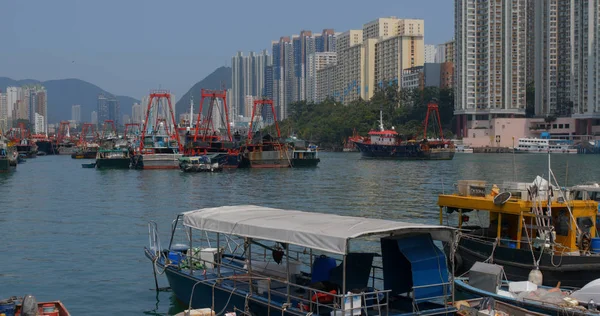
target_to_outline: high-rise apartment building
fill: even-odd
[[[456,79],[455,86],[455,115],[459,115],[459,128],[462,133],[466,133],[468,116],[473,120],[477,119],[477,115],[483,115],[508,116],[525,114],[527,22],[527,13],[526,0],[507,0],[503,1],[483,0],[456,0],[455,5],[455,47],[456,51],[455,70]]]
[[[14,118],[16,117],[16,108],[18,99],[20,92],[19,92],[21,88],[17,87],[7,87],[5,92],[6,96],[7,104],[7,124],[10,129],[13,125]]]
[[[244,115],[245,111],[245,96],[250,95],[258,97],[262,96],[264,92],[265,78],[266,73],[265,69],[272,64],[271,56],[264,50],[258,54],[250,52],[248,56],[244,56],[242,52],[238,52],[232,59],[232,99],[228,102],[234,116],[239,115]]]
[[[287,105],[292,102],[292,91],[294,87],[293,82],[294,74],[293,51],[292,42],[290,37],[281,37],[279,41],[272,42],[273,70],[273,101],[279,120],[285,119],[287,116]]]
[[[8,111],[7,94],[0,91],[0,133],[7,131],[9,129],[8,120]]]
[[[38,113],[34,113],[34,118],[33,122],[34,132],[37,134],[42,134],[47,132],[46,130],[47,126],[45,117],[42,115]]]
[[[98,115],[97,111],[92,111],[91,116],[91,123],[95,125],[98,125]]]
[[[97,98],[97,121],[102,125],[104,121],[109,119],[109,111],[108,107],[107,98],[104,94],[99,94]]]
[[[80,123],[81,121],[81,106],[79,105],[74,105],[72,106],[71,115],[71,120],[75,122],[76,123]]]
[[[590,135],[598,130],[598,119],[600,119],[600,51],[599,47],[600,39],[600,31],[597,26],[600,25],[600,1],[594,0],[585,1],[583,0],[575,0],[570,2],[571,16],[573,20],[571,23],[572,33],[572,54],[571,67],[573,75],[571,79],[571,92],[570,96],[574,106],[573,115],[576,119],[578,133]],[[559,2],[559,7],[563,8],[567,8],[567,3]]]
[[[434,60],[435,63],[438,63],[453,62],[454,58],[454,40],[452,40],[445,43],[437,45],[436,48]]]
[[[138,103],[134,103],[132,106],[132,115],[131,117],[132,123],[136,123],[141,124],[144,119],[145,119],[143,116],[143,112],[142,105]]]
[[[428,45],[424,45],[424,63],[434,63],[437,51],[437,49],[436,45],[426,44]]]
[[[322,69],[328,66],[336,63],[337,59],[337,52],[317,52],[308,56],[308,67],[306,83],[306,100],[310,102],[317,102],[317,87],[325,83],[319,81],[317,76],[317,72]]]

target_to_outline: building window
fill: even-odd
[[[552,127],[554,129],[558,128],[557,127],[557,124],[553,124]]]
[[[568,129],[569,127],[570,129],[570,124],[564,124],[564,128]]]

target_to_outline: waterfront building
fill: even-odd
[[[454,66],[455,76],[455,115],[457,115],[457,134],[465,136],[471,122],[485,117],[488,121],[492,116],[497,117],[525,116],[526,73],[527,15],[526,0],[510,0],[499,2],[487,0],[480,1],[464,0],[456,0],[455,5],[455,62]]]
[[[73,105],[72,107],[71,116],[71,120],[72,120],[77,123],[81,122],[81,106],[79,105]]]

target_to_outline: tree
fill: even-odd
[[[526,87],[526,117],[530,118],[535,116],[535,89],[534,82],[529,82]]]

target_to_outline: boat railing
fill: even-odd
[[[213,288],[219,286],[221,290],[230,291],[230,295],[244,296],[248,300],[258,302],[293,315],[304,316],[308,313],[313,312],[319,315],[323,312],[332,312],[336,315],[355,315],[363,310],[366,315],[368,310],[378,311],[377,315],[389,315],[389,295],[392,290],[375,290],[358,293],[349,292],[345,294],[329,292],[271,277],[265,276],[255,272],[251,272],[236,266],[223,263],[215,265],[213,269],[228,268],[241,273],[228,276],[222,276],[215,278],[207,278],[198,280],[192,290],[190,301],[194,294],[195,286],[202,284]],[[308,293],[306,296],[293,294],[293,293]]]

